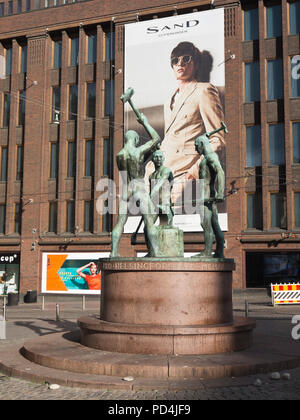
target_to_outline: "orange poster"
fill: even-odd
[[[98,263],[99,259],[108,257],[110,253],[43,253],[43,260],[42,293],[92,294],[100,294],[101,286],[101,273],[98,269]]]

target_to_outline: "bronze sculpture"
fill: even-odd
[[[112,232],[112,247],[110,257],[115,258],[120,257],[118,250],[119,244],[124,227],[129,215],[129,204],[133,199],[138,206],[145,226],[144,232],[148,251],[147,257],[183,256],[184,249],[183,240],[183,232],[173,226],[173,211],[172,207],[171,194],[174,177],[172,171],[164,166],[164,154],[160,149],[161,139],[157,132],[149,123],[145,115],[139,112],[131,100],[134,90],[130,87],[121,97],[122,103],[129,102],[136,115],[138,121],[145,129],[152,139],[143,145],[139,145],[139,135],[133,130],[126,131],[124,148],[117,154],[117,164],[123,180],[122,193],[120,198],[118,220]],[[228,133],[226,125],[223,121],[221,128],[197,137],[195,141],[195,149],[202,158],[199,167],[199,179],[203,181],[204,188],[203,215],[201,222],[204,231],[205,249],[202,253],[195,255],[199,257],[212,258],[212,247],[215,236],[217,245],[213,258],[224,259],[224,235],[219,225],[217,203],[224,201],[225,177],[218,155],[214,152],[209,140],[211,136],[223,130]],[[155,166],[155,171],[149,176],[150,186],[150,195],[144,179],[145,171],[145,161],[150,155]],[[157,229],[154,222],[160,217],[161,226]],[[175,253],[169,252],[171,239]],[[140,223],[137,230],[133,236],[136,236]],[[136,242],[132,238],[132,245]]]
[[[156,214],[154,219],[154,223],[159,216],[160,219],[160,224],[167,226],[172,226],[174,213],[172,207],[171,195],[173,184],[174,178],[171,170],[165,167],[164,162],[165,158],[163,152],[159,150],[154,152],[152,159],[155,167],[155,171],[151,174],[149,178],[150,186],[150,197],[156,208]]]
[[[139,146],[139,136],[135,131],[129,130],[125,135],[125,143],[123,148],[117,155],[117,165],[122,177],[123,182],[121,198],[120,197],[118,220],[112,232],[112,247],[110,257],[115,258],[119,257],[118,248],[122,233],[129,214],[129,204],[132,199],[138,204],[145,226],[149,255],[153,257],[158,256],[158,247],[157,230],[154,224],[153,219],[155,212],[154,206],[151,200],[144,181],[144,170],[145,159],[159,147],[161,140],[157,132],[150,125],[146,117],[135,108],[132,103],[131,98],[134,92],[131,87],[122,95],[121,99],[124,103],[128,101],[136,113],[138,122],[143,125],[148,134],[151,136],[151,140]]]
[[[218,156],[213,150],[209,141],[210,136],[216,132],[211,132],[198,137],[195,141],[195,149],[203,158],[199,166],[199,179],[203,180],[204,196],[204,206],[203,219],[201,222],[204,232],[205,250],[196,256],[197,257],[201,256],[208,257],[212,257],[212,249],[214,238],[216,238],[216,250],[214,256],[214,258],[224,259],[224,235],[220,227],[218,215],[217,203],[224,201],[225,179],[225,175]],[[222,127],[215,131],[219,131],[223,130],[228,133],[227,127],[223,121],[222,123]]]

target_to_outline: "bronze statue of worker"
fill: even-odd
[[[218,214],[217,203],[224,201],[225,181],[225,175],[218,156],[212,149],[209,140],[209,138],[212,133],[208,134],[207,133],[195,139],[195,149],[203,158],[200,163],[199,168],[199,179],[203,180],[204,196],[204,209],[201,223],[204,233],[205,248],[203,252],[197,255],[196,257],[212,257],[212,249],[215,236],[216,239],[216,250],[213,257],[223,259],[224,257],[224,235],[220,227]],[[222,126],[219,130],[224,130],[227,134],[228,130],[224,122],[222,122]]]
[[[119,257],[118,247],[124,227],[129,215],[129,206],[133,199],[139,207],[145,226],[149,256],[154,257],[158,257],[158,246],[157,229],[154,225],[154,220],[155,209],[148,193],[144,178],[145,172],[145,161],[160,145],[161,139],[155,129],[151,127],[146,117],[136,109],[131,100],[134,91],[131,87],[120,97],[123,102],[129,102],[137,116],[138,121],[145,129],[152,139],[142,145],[139,145],[139,136],[136,131],[130,130],[126,132],[124,146],[121,151],[117,154],[117,165],[122,177],[123,182],[119,208],[118,220],[112,231],[112,247],[110,257],[115,258]]]
[[[174,212],[173,212],[171,196],[174,179],[172,171],[168,168],[164,166],[164,162],[165,158],[164,153],[160,150],[153,152],[152,161],[155,167],[155,171],[151,174],[149,178],[150,186],[150,197],[155,206],[156,210],[156,214],[154,218],[154,222],[156,222],[157,218],[160,217],[160,224],[166,226],[172,226],[173,222]]]

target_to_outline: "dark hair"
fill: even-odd
[[[171,60],[175,57],[179,57],[185,55],[191,55],[193,59],[195,68],[195,79],[199,82],[210,82],[210,74],[212,70],[213,64],[213,58],[211,54],[207,51],[201,51],[192,43],[187,41],[179,43],[172,51],[171,54]]]

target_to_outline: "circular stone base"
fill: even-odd
[[[252,333],[256,323],[245,318],[233,319],[232,290],[232,272],[235,268],[234,260],[229,259],[195,258],[179,258],[124,258],[102,259],[100,266],[102,274],[101,303],[100,318],[80,318],[78,322],[81,332],[81,343],[88,347],[104,351],[123,353],[149,355],[189,355],[218,354],[248,349],[252,344]]]
[[[231,325],[233,320],[232,291],[232,272],[235,268],[234,261],[229,259],[216,260],[208,258],[116,258],[114,259],[101,259],[101,266],[102,277],[101,286],[101,320],[111,323],[154,326],[207,326],[225,324]]]
[[[153,326],[111,323],[103,321],[97,318],[89,317],[84,317],[77,320],[81,331],[81,343],[88,347],[104,351],[112,351],[122,353],[168,355],[186,355],[217,354],[243,350],[249,348],[252,344],[252,333],[255,326],[255,321],[247,318],[236,318],[232,325],[194,326]]]

